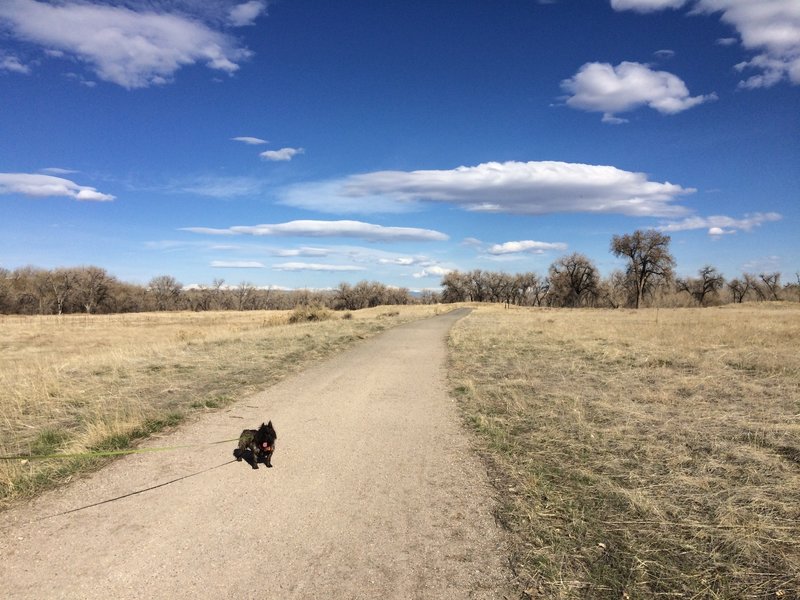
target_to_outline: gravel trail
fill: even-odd
[[[246,599],[511,598],[502,532],[492,519],[493,501],[485,472],[471,448],[445,384],[446,333],[467,311],[461,310],[397,327],[221,411],[204,415],[174,432],[149,441],[144,447],[199,443],[236,437],[241,430],[271,419],[279,435],[272,468],[251,469],[245,462],[228,464],[236,443],[198,446],[197,450],[130,455],[64,488],[0,514],[0,598],[93,598]],[[194,474],[190,477],[115,501],[57,517],[35,520]]]

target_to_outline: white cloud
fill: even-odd
[[[275,151],[267,151],[260,153],[260,156],[266,160],[273,161],[290,161],[294,156],[305,153],[303,148],[296,148],[286,147]]]
[[[258,0],[252,0],[233,7],[229,12],[229,21],[231,25],[237,27],[253,25],[256,18],[260,16],[265,11],[267,6],[265,2]]]
[[[30,74],[30,67],[22,63],[16,56],[4,54],[0,51],[0,71],[6,71],[23,74]]]
[[[343,220],[337,221],[298,220],[279,224],[265,224],[253,226],[236,226],[225,229],[195,227],[183,228],[183,230],[197,233],[215,235],[291,236],[308,237],[342,237],[357,238],[373,241],[443,241],[449,239],[447,235],[433,230],[403,227],[389,227],[356,221]]]
[[[339,272],[362,271],[367,270],[363,267],[351,265],[338,265],[314,263],[294,262],[287,262],[274,265],[273,269],[283,271],[316,271]]]
[[[488,250],[489,254],[496,255],[524,253],[542,254],[550,250],[558,250],[562,251],[567,249],[567,244],[558,242],[553,243],[529,240],[511,241],[500,244],[492,245]]]
[[[81,201],[109,201],[114,200],[115,196],[99,192],[93,187],[79,185],[70,180],[54,176],[39,174],[13,173],[0,173],[0,194],[20,194],[32,197],[66,196]]]
[[[720,227],[715,226],[708,229],[708,235],[714,238],[718,238],[724,235],[728,235],[737,233],[735,229],[731,229],[727,230]]]
[[[330,250],[324,248],[308,247],[303,247],[295,249],[281,249],[274,252],[275,256],[286,257],[309,256],[318,257],[330,255]]]
[[[418,278],[441,277],[453,271],[449,269],[438,266],[432,266],[422,270],[421,272],[415,273],[411,277]]]
[[[704,13],[708,14],[721,13],[721,20],[735,28],[745,49],[759,53],[751,59],[740,63],[735,67],[741,71],[752,69],[760,72],[739,83],[740,87],[749,89],[772,86],[786,79],[796,85],[800,84],[800,3],[796,0],[692,0],[688,2],[677,0],[611,0],[612,7],[617,10],[636,10],[640,12],[648,12],[665,8],[677,8],[687,3],[694,6],[692,14]],[[722,38],[716,42],[723,45],[730,45],[737,40],[730,38]]]
[[[233,268],[256,269],[266,268],[263,263],[256,261],[227,261],[215,260],[210,263],[210,266],[216,268]]]
[[[290,188],[281,194],[281,203],[326,212],[370,213],[375,211],[376,204],[386,212],[400,212],[423,201],[452,203],[467,210],[527,214],[572,213],[580,212],[625,214],[635,216],[677,216],[688,212],[685,208],[671,203],[679,196],[692,193],[696,190],[665,182],[650,182],[645,174],[626,171],[613,167],[549,161],[529,162],[484,163],[473,167],[463,166],[449,170],[399,171],[384,171],[355,175],[343,179],[317,183],[313,194],[308,187]]]
[[[51,174],[56,175],[65,175],[77,173],[78,171],[70,169],[63,168],[57,167],[49,167],[47,168],[40,169],[40,171]]]
[[[416,257],[412,257],[402,256],[403,257],[383,258],[378,259],[378,264],[383,264],[403,266],[412,266],[420,264],[423,262],[429,262],[428,260]]]
[[[765,223],[777,221],[782,219],[782,215],[774,212],[746,214],[743,219],[736,219],[728,216],[718,215],[706,217],[694,216],[682,220],[661,225],[658,229],[667,232],[701,229],[707,229],[710,236],[734,233],[738,230],[749,231]]]
[[[14,37],[43,46],[51,54],[60,52],[67,57],[74,57],[89,65],[99,78],[132,89],[167,83],[177,70],[184,66],[202,62],[212,69],[232,73],[239,69],[238,63],[251,55],[249,51],[239,47],[230,36],[212,29],[200,21],[177,14],[133,10],[125,7],[73,2],[49,4],[32,0],[4,0],[0,5],[0,20]]]
[[[266,144],[269,142],[260,138],[247,136],[237,136],[230,139],[234,141],[238,141],[250,145],[261,145]]]
[[[253,196],[261,193],[264,183],[260,180],[248,177],[225,177],[210,175],[198,176],[188,181],[175,181],[168,185],[165,191],[194,194],[214,198],[230,198],[244,196]]]
[[[655,57],[661,60],[667,60],[673,58],[675,55],[675,51],[668,49],[662,49],[653,53]]]
[[[741,37],[742,45],[749,50],[761,52],[752,59],[736,66],[742,71],[748,67],[762,72],[740,83],[741,87],[748,88],[769,87],[785,79],[794,84],[800,84],[800,2],[794,0],[698,0],[696,9],[700,12],[712,13],[721,12],[721,20],[735,28]]]
[[[611,7],[618,11],[627,10],[632,10],[643,13],[652,12],[668,8],[675,9],[679,8],[685,4],[687,0],[611,0]]]
[[[655,71],[643,64],[625,61],[616,66],[606,63],[585,63],[572,78],[562,81],[561,88],[570,94],[565,103],[570,107],[587,111],[604,113],[603,122],[619,123],[616,113],[630,111],[643,106],[647,106],[663,114],[675,114],[716,98],[715,94],[691,96],[684,82],[675,75],[665,71]]]

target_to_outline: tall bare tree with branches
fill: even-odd
[[[625,256],[628,260],[626,274],[630,285],[635,294],[631,293],[631,299],[635,298],[634,305],[637,310],[641,305],[645,294],[652,289],[658,283],[672,278],[675,261],[669,250],[670,237],[655,230],[637,230],[631,234],[613,235],[611,243],[611,252],[618,257]]]

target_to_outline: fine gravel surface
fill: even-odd
[[[143,448],[198,443],[196,449],[130,455],[68,486],[0,514],[0,594],[1,598],[338,599],[429,598],[434,599],[513,598],[502,532],[493,519],[493,494],[445,386],[446,332],[467,311],[463,309],[395,328],[222,411],[206,414],[176,431],[149,441]],[[253,470],[246,462],[231,462],[235,441],[211,446],[207,442],[228,439],[271,418],[278,434],[272,469]],[[147,491],[66,514],[62,513],[141,490]]]

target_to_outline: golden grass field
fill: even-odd
[[[322,312],[330,320],[289,324],[292,311],[177,313],[173,312],[80,316],[0,316],[0,456],[101,451],[129,448],[135,441],[166,427],[176,425],[193,411],[215,409],[263,388],[358,341],[397,324],[432,315],[447,309],[431,306],[377,307],[348,313]],[[0,507],[58,484],[83,471],[101,466],[103,460],[81,458],[38,461],[0,461]]]
[[[800,598],[800,304],[764,303],[697,309],[598,310],[523,308],[479,305],[451,331],[448,371],[452,387],[497,489],[500,521],[510,530],[512,568],[528,598],[710,598]],[[401,322],[429,316],[447,308],[416,306],[367,309],[323,321],[289,324],[290,312],[271,311],[44,317],[0,316],[0,455],[66,453],[131,447],[147,435],[177,424],[194,412],[220,408],[363,339]],[[103,459],[0,461],[0,508],[104,464]]]
[[[468,422],[476,430],[500,499],[499,518],[511,532],[514,571],[529,598],[726,598],[800,598],[800,304],[764,303],[701,309],[571,310],[480,307],[453,328],[450,338],[450,381]]]

